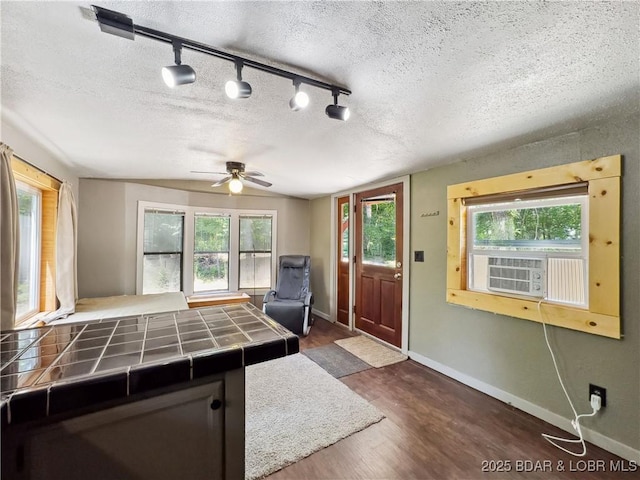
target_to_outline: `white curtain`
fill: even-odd
[[[56,293],[59,303],[59,309],[47,316],[47,321],[63,317],[75,312],[75,305],[78,297],[77,290],[77,209],[71,185],[67,182],[63,182],[59,191],[57,227],[56,232]]]
[[[19,250],[19,216],[16,190],[11,163],[14,151],[5,144],[0,143],[0,288],[1,293],[0,300],[0,330],[5,331],[14,327],[17,298]]]

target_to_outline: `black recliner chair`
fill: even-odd
[[[279,257],[279,269],[276,288],[266,293],[263,300],[263,312],[294,333],[300,335],[308,335],[312,324],[311,313],[313,301],[313,294],[309,291],[310,269],[310,257],[299,255],[284,255]]]

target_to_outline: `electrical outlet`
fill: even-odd
[[[591,399],[591,395],[594,394],[600,397],[601,399],[601,406],[602,408],[606,406],[606,388],[600,387],[596,385],[590,384],[589,385],[589,400]]]

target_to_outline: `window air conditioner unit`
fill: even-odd
[[[491,291],[495,291],[528,296],[541,297],[545,296],[546,259],[541,258],[499,257],[488,257],[487,282],[487,288]]]

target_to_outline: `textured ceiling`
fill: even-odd
[[[274,192],[306,198],[332,193],[370,182],[588,126],[608,116],[630,113],[639,109],[639,4],[635,2],[259,2],[98,2],[100,6],[128,14],[135,23],[179,35],[267,63],[350,88],[354,94],[339,101],[352,109],[352,118],[346,123],[328,119],[323,110],[332,99],[328,91],[307,87],[312,103],[305,111],[292,112],[287,105],[293,91],[290,81],[245,68],[243,75],[255,91],[250,99],[231,101],[224,94],[224,82],[234,76],[233,63],[193,52],[183,51],[183,62],[197,70],[197,82],[170,90],[162,81],[159,68],[174,62],[170,46],[139,37],[132,41],[101,33],[97,24],[82,17],[80,8],[91,4],[74,2],[1,2],[1,95],[3,114],[55,152],[82,177],[203,180],[189,170],[223,170],[225,160],[245,161],[248,169],[263,171]]]

